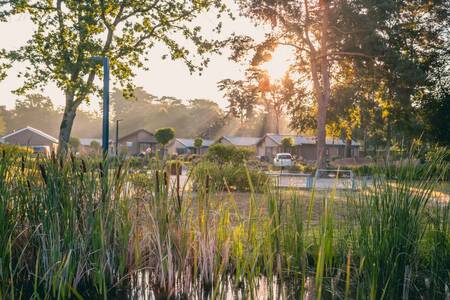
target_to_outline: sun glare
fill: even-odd
[[[294,58],[294,54],[291,47],[286,46],[278,46],[272,54],[272,58],[268,61],[261,64],[261,69],[266,70],[271,80],[278,80],[282,78],[288,70],[290,65],[294,64],[295,60]]]

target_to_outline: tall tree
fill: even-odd
[[[200,13],[215,7],[221,14],[226,9],[220,0],[189,1],[179,0],[153,0],[149,1],[129,0],[49,0],[13,0],[0,2],[0,16],[19,14],[27,14],[35,26],[33,33],[25,45],[14,51],[2,52],[9,60],[28,63],[29,68],[21,74],[25,84],[16,91],[22,93],[45,85],[49,82],[54,82],[65,93],[65,106],[59,134],[60,151],[66,151],[77,109],[82,102],[89,102],[90,96],[100,88],[95,85],[95,78],[100,75],[101,67],[92,60],[92,56],[106,56],[110,58],[111,71],[116,80],[130,92],[135,68],[143,68],[149,50],[157,44],[165,44],[171,58],[182,60],[188,67],[190,71],[201,70],[208,61],[203,58],[200,63],[195,63],[192,53],[182,45],[181,37],[195,45],[197,55],[204,58],[204,54],[215,49],[215,44],[203,38],[200,27],[191,24]],[[215,29],[220,30],[220,23]]]
[[[228,109],[231,115],[239,119],[242,126],[245,122],[251,118],[256,108],[256,104],[258,96],[258,88],[254,85],[246,80],[239,80],[225,79],[218,82],[218,86],[219,90],[224,92],[224,96],[227,100],[229,102]]]
[[[8,125],[10,130],[15,130],[27,126],[31,126],[48,133],[52,135],[56,134],[56,129],[60,120],[60,114],[54,106],[50,98],[39,94],[29,94],[20,99],[16,100],[14,110],[12,110],[12,117]]]
[[[161,128],[157,130],[156,129],[155,136],[156,140],[162,145],[163,149],[163,154],[165,157],[165,147],[169,142],[169,141],[173,139],[175,135],[175,130],[172,128],[168,128]]]
[[[376,80],[382,86],[378,93],[390,113],[387,119],[387,132],[392,135],[396,132],[394,127],[404,130],[415,131],[410,127],[415,122],[408,122],[408,117],[414,109],[412,99],[420,85],[425,80],[424,71],[418,62],[432,58],[436,53],[433,49],[443,46],[442,36],[448,23],[449,1],[426,2],[413,0],[403,1],[388,0],[377,1],[354,0],[350,1],[316,0],[291,1],[287,0],[238,0],[243,13],[256,21],[272,25],[273,29],[264,42],[258,44],[248,37],[233,38],[234,58],[239,58],[253,50],[252,64],[258,63],[279,45],[287,45],[295,49],[297,60],[296,68],[299,73],[309,75],[305,79],[311,83],[310,91],[314,97],[315,107],[312,111],[315,115],[318,165],[323,167],[327,116],[333,88],[338,80],[340,62],[344,59],[353,61],[358,68],[372,67]],[[387,141],[393,139],[388,136]]]
[[[195,137],[194,144],[195,149],[196,147],[197,154],[201,154],[201,151],[200,150],[203,144],[203,139],[199,137],[197,137],[196,139]]]
[[[231,115],[240,119],[241,125],[253,118],[258,108],[266,114],[265,123],[265,133],[280,133],[280,121],[285,111],[288,106],[298,94],[300,90],[295,86],[295,82],[290,77],[288,71],[282,79],[276,80],[271,80],[268,75],[267,72],[256,67],[250,67],[246,72],[246,78],[242,80],[236,80],[226,79],[222,80],[218,83],[219,89],[225,92],[224,95],[229,103],[228,108]]]
[[[299,69],[304,69],[304,65],[308,66],[307,72],[312,83],[312,90],[317,106],[315,120],[316,125],[317,165],[322,168],[325,164],[325,152],[327,111],[331,92],[331,80],[330,75],[331,63],[336,56],[347,55],[364,55],[360,53],[343,51],[336,34],[337,30],[335,30],[338,15],[337,8],[338,1],[330,1],[326,0],[312,1],[307,0],[294,2],[286,0],[280,1],[262,0],[238,0],[243,12],[259,21],[268,22],[274,27],[274,31],[265,42],[258,46],[253,62],[263,59],[267,50],[271,51],[279,44],[292,46],[298,55]],[[238,52],[245,48],[245,44],[237,47]]]

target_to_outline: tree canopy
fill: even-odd
[[[171,140],[175,137],[175,130],[172,128],[161,128],[156,130],[155,135],[156,140],[162,145],[164,146]]]
[[[34,25],[34,31],[25,45],[12,51],[1,50],[0,54],[10,62],[24,62],[29,66],[20,75],[24,83],[16,92],[20,94],[45,86],[49,81],[54,83],[65,93],[65,107],[59,133],[60,147],[62,153],[66,150],[77,109],[82,102],[88,102],[93,93],[99,92],[100,88],[95,85],[95,77],[101,77],[101,67],[92,60],[93,56],[107,56],[110,60],[111,71],[115,80],[129,92],[133,88],[134,68],[145,68],[149,50],[156,45],[165,45],[168,53],[163,56],[183,61],[190,71],[202,70],[209,60],[203,55],[217,49],[215,42],[204,38],[200,26],[195,25],[195,18],[201,13],[215,7],[219,15],[226,10],[221,0],[190,1],[178,0],[148,1],[128,0],[117,1],[113,0],[92,1],[64,0],[45,1],[41,0],[15,0],[0,2],[0,16],[4,17],[19,14],[27,14]],[[193,44],[196,51],[191,51],[184,46],[187,42]],[[219,21],[215,30],[221,29]]]
[[[270,24],[273,29],[263,42],[256,42],[250,37],[235,37],[231,39],[234,52],[231,58],[248,60],[250,65],[255,66],[265,61],[276,48],[282,45],[292,47],[297,62],[291,67],[307,95],[291,104],[288,114],[292,117],[292,129],[303,129],[307,124],[316,128],[318,165],[323,165],[326,128],[330,125],[345,131],[344,137],[353,138],[353,134],[377,137],[379,132],[384,133],[385,144],[388,149],[394,141],[406,137],[410,140],[420,132],[420,111],[424,102],[424,95],[435,89],[430,77],[432,69],[445,62],[448,57],[449,39],[445,28],[448,28],[450,1],[424,2],[411,0],[405,1],[366,1],[362,0],[340,1],[238,0],[242,14],[251,18],[258,24]],[[410,122],[412,115],[419,121]],[[449,67],[444,68],[444,72],[448,73]]]

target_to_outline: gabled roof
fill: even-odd
[[[315,139],[314,137],[300,136],[290,135],[270,134],[266,134],[266,138],[267,137],[271,139],[276,143],[280,145],[281,145],[281,143],[282,139],[286,137],[291,138],[294,140],[294,145],[309,144],[313,144],[315,143]]]
[[[293,138],[294,142],[294,145],[309,144],[314,144],[316,143],[316,139],[315,137],[305,136],[289,135],[271,134],[266,134],[265,136],[271,139],[276,143],[280,145],[283,138],[288,137]],[[341,139],[337,138],[326,138],[326,144],[329,145],[340,145],[344,146],[346,142]],[[352,141],[352,146],[359,146],[359,142]]]
[[[12,132],[2,137],[1,140],[5,141],[5,139],[18,134],[25,131],[29,131],[36,134],[41,136],[45,138],[54,143],[58,143],[58,140],[52,136],[49,135],[40,130],[34,128],[29,126],[23,128]]]
[[[195,139],[177,138],[174,140],[177,141],[185,146],[185,147],[190,148],[194,148]],[[214,143],[214,141],[212,140],[203,139],[202,146],[203,147],[208,147]]]
[[[246,137],[228,136],[223,136],[217,140],[220,142],[223,139],[225,139],[231,143],[232,144],[238,146],[253,146],[257,144],[261,139],[262,138],[257,137]]]
[[[129,138],[131,136],[138,134],[140,132],[144,132],[152,136],[153,138],[154,136],[154,134],[144,129],[139,129],[134,131],[130,133],[129,133],[126,135],[119,138],[119,141]],[[155,138],[155,142],[156,144],[156,140]]]

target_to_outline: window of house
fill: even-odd
[[[184,154],[187,153],[187,149],[185,148],[176,148],[176,153],[180,155],[180,154]]]

